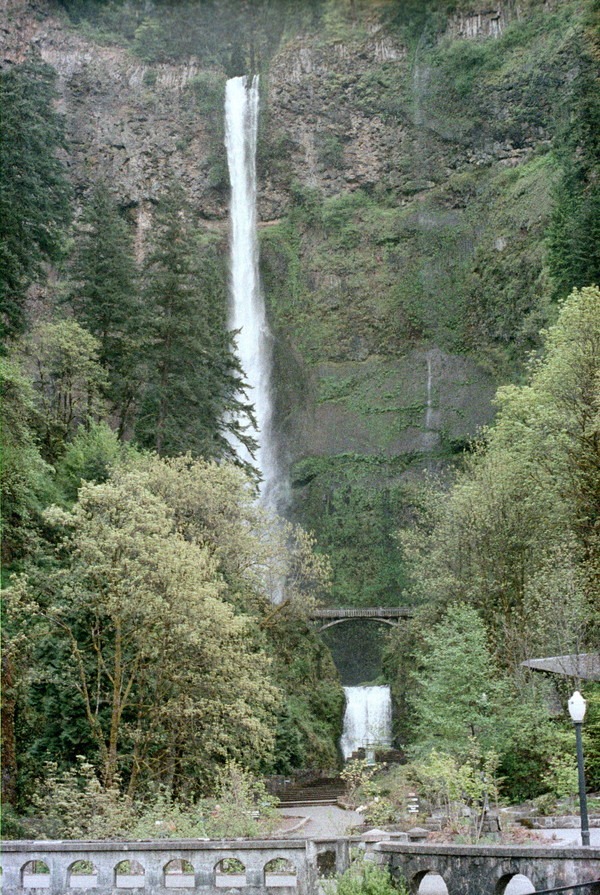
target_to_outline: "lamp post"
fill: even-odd
[[[582,723],[585,715],[586,707],[586,702],[579,692],[575,691],[568,702],[568,706],[570,715],[575,727],[577,750],[581,828],[581,834],[582,846],[590,846],[590,840],[584,770],[582,739]]]

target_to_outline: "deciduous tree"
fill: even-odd
[[[255,768],[269,756],[273,741],[270,716],[277,702],[277,690],[269,681],[268,661],[248,636],[248,621],[222,599],[225,586],[209,550],[178,533],[170,506],[149,490],[144,475],[133,471],[100,485],[83,484],[71,514],[54,509],[48,517],[66,530],[58,551],[67,557],[66,567],[50,575],[51,600],[36,598],[24,579],[14,585],[14,595],[21,595],[17,607],[43,620],[47,636],[64,643],[70,660],[64,670],[64,685],[76,689],[81,709],[100,758],[104,785],[111,787],[119,773],[127,777],[132,792],[142,780],[158,778],[179,789],[188,778],[191,786],[202,787],[229,757]]]

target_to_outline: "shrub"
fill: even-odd
[[[381,867],[371,861],[361,858],[354,862],[348,870],[325,884],[326,895],[410,895],[406,886],[402,881],[393,882],[387,868]]]

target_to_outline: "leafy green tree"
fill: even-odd
[[[281,616],[303,620],[318,598],[325,593],[329,583],[329,565],[327,559],[314,553],[314,539],[299,527],[284,523],[258,504],[246,474],[234,465],[192,458],[188,455],[157,460],[156,455],[133,455],[122,471],[115,470],[114,478],[127,474],[130,466],[145,476],[148,488],[171,508],[177,529],[186,539],[208,549],[227,585],[227,599],[239,609],[261,619],[261,626],[265,631]],[[281,588],[281,601],[274,606],[272,599],[275,588]]]
[[[496,397],[500,409],[495,425],[487,431],[449,494],[432,494],[431,509],[421,529],[401,537],[414,563],[416,590],[442,605],[450,600],[466,600],[479,608],[494,634],[498,653],[512,667],[541,649],[551,652],[593,644],[598,624],[598,592],[600,549],[600,452],[598,436],[598,386],[600,370],[600,289],[590,287],[575,291],[562,306],[557,323],[545,335],[545,354],[530,365],[528,385],[502,387]],[[540,626],[536,620],[541,613],[544,620]]]
[[[43,494],[48,488],[50,468],[41,457],[33,425],[36,415],[34,392],[30,382],[14,364],[5,359],[0,359],[0,384],[2,400],[1,457],[0,471],[2,523],[2,561],[5,568],[29,552],[35,535],[35,526],[42,508]]]
[[[57,509],[48,512],[48,520],[66,528],[56,554],[67,557],[65,567],[49,573],[42,595],[23,578],[14,584],[12,606],[30,624],[32,615],[39,620],[38,637],[64,645],[63,687],[74,690],[101,763],[103,786],[111,788],[120,773],[127,776],[130,793],[144,780],[159,779],[176,787],[205,787],[219,767],[230,757],[254,768],[269,757],[273,742],[270,716],[279,696],[269,679],[268,660],[248,637],[249,622],[221,598],[225,585],[208,550],[178,533],[170,507],[148,489],[145,475],[134,470],[101,484],[83,483],[71,514]]]
[[[177,529],[184,537],[208,550],[227,586],[221,595],[253,623],[247,635],[272,658],[271,677],[282,690],[282,699],[275,714],[276,744],[273,771],[284,773],[306,765],[329,768],[337,764],[337,743],[341,734],[344,699],[338,675],[329,652],[313,631],[307,616],[315,601],[326,594],[330,576],[328,560],[314,551],[314,539],[296,525],[284,524],[258,505],[244,472],[233,465],[183,457],[165,458],[159,462],[153,455],[133,455],[126,461],[146,476],[147,487],[171,507]],[[278,595],[280,602],[273,604],[273,593]]]
[[[188,221],[181,191],[173,187],[159,207],[144,272],[147,315],[145,323],[145,384],[136,424],[136,436],[142,445],[154,448],[161,456],[190,451],[196,456],[234,458],[235,454],[227,436],[233,434],[252,451],[256,443],[244,429],[252,420],[251,407],[238,397],[245,392],[241,368],[233,350],[233,340],[225,321],[226,300],[224,271],[220,270],[215,255],[200,244]]]
[[[141,322],[141,303],[139,298],[132,232],[119,213],[116,204],[105,184],[97,184],[83,213],[72,268],[75,283],[70,299],[79,322],[99,340],[98,360],[108,371],[107,394],[118,415],[120,435],[125,428],[139,386],[138,377]]]
[[[0,332],[3,338],[11,338],[23,331],[26,325],[25,305],[27,290],[31,283],[42,276],[44,262],[56,262],[63,255],[64,231],[70,220],[70,189],[63,166],[56,153],[64,144],[62,121],[53,104],[56,97],[54,88],[55,74],[51,68],[35,59],[29,59],[0,73],[0,106],[2,110],[2,127],[0,145],[0,166],[2,177],[0,184]]]
[[[103,395],[106,384],[106,374],[99,362],[99,342],[93,335],[71,319],[39,322],[20,346],[23,365],[28,367],[32,377],[36,399],[40,442],[45,458],[51,462],[61,456],[68,440],[72,438],[81,425],[88,426],[106,411]]]
[[[134,447],[119,441],[117,434],[104,421],[78,428],[72,441],[68,442],[63,455],[55,465],[57,486],[65,501],[69,503],[75,500],[82,480],[101,483],[107,480],[114,466],[135,451]]]

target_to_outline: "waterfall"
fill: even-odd
[[[429,430],[433,428],[432,392],[432,366],[433,368],[431,353],[427,353],[427,402],[425,428]]]
[[[260,497],[262,504],[276,509],[280,488],[272,429],[271,370],[271,340],[266,317],[264,301],[259,279],[256,213],[256,145],[259,101],[258,76],[254,76],[251,81],[246,77],[232,78],[227,82],[225,104],[225,139],[231,187],[231,205],[230,210],[231,228],[230,277],[231,305],[229,325],[232,330],[238,331],[237,340],[238,355],[250,390],[249,399],[255,409],[258,445],[256,463],[262,478]],[[254,462],[246,448],[232,437],[231,442],[239,457],[248,462]]]
[[[361,686],[357,687],[344,687],[346,703],[343,732],[340,744],[345,761],[359,748],[364,748],[368,755],[376,747],[389,747],[391,743],[391,695],[389,686]]]

